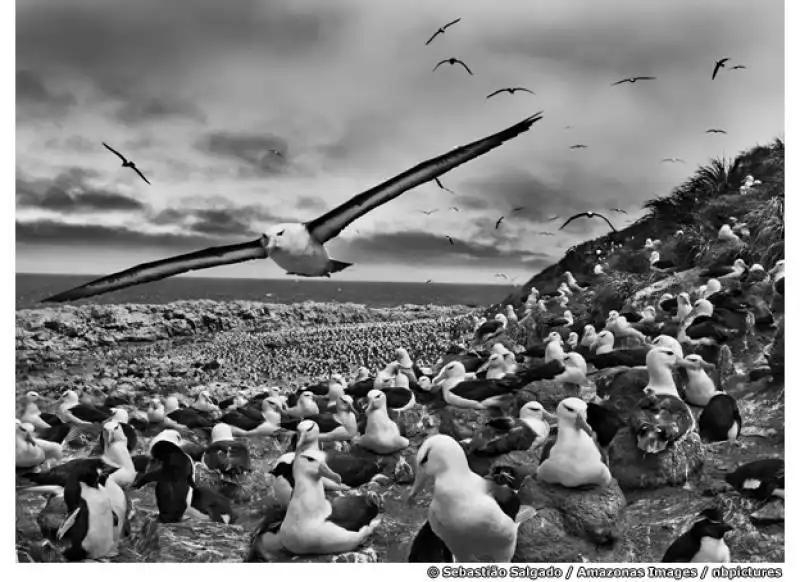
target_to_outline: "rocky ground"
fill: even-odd
[[[217,396],[254,392],[264,385],[295,386],[331,370],[351,372],[361,363],[372,368],[390,361],[394,348],[402,346],[430,362],[471,326],[468,309],[409,306],[391,309],[369,309],[364,306],[307,304],[287,306],[246,303],[184,302],[167,305],[94,306],[17,311],[16,397],[32,389],[53,400],[67,387],[101,394],[127,383],[139,394],[194,393],[201,385]],[[523,501],[537,508],[537,515],[521,526],[516,558],[520,561],[592,561],[623,562],[658,561],[674,538],[686,529],[700,509],[714,503],[721,507],[735,530],[727,536],[734,562],[782,562],[784,558],[783,503],[760,504],[742,499],[738,494],[720,490],[721,476],[741,463],[765,456],[784,456],[783,385],[750,384],[745,377],[759,346],[757,337],[747,349],[734,345],[733,361],[725,380],[729,392],[739,400],[745,427],[739,442],[703,446],[705,462],[682,486],[612,492],[607,515],[586,509],[597,505],[592,498],[571,498],[529,483],[522,490]],[[132,493],[135,512],[132,537],[113,561],[184,562],[240,562],[247,553],[250,537],[271,495],[271,483],[265,472],[289,444],[281,440],[264,439],[249,441],[255,468],[236,495],[237,522],[231,525],[192,521],[174,525],[156,524],[152,486]],[[383,496],[384,520],[368,546],[357,554],[313,558],[309,561],[405,561],[410,541],[425,518],[430,492],[409,507],[405,502],[407,479],[392,470],[400,454],[389,460],[387,483],[368,486]],[[59,556],[39,550],[42,537],[37,519],[46,501],[36,495],[17,499],[17,548],[20,561],[58,561]],[[419,422],[426,411],[407,412],[398,420],[413,445],[401,454],[413,465],[414,452],[427,435],[425,427],[458,420],[469,429],[481,420],[473,413],[447,412],[436,414],[433,423]],[[561,388],[544,383],[530,388],[529,393],[551,408]],[[66,457],[87,455],[87,447],[69,448]],[[216,475],[200,474],[201,482],[214,484]],[[59,517],[58,506],[47,510]]]

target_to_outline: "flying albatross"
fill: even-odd
[[[327,276],[347,268],[351,264],[331,259],[324,246],[355,220],[417,186],[434,179],[454,168],[486,153],[525,132],[543,116],[540,112],[504,130],[426,161],[358,195],[313,221],[305,223],[287,223],[274,226],[256,240],[244,243],[209,248],[191,253],[143,264],[99,279],[48,298],[43,302],[64,302],[102,294],[140,284],[159,280],[190,271],[270,257],[290,275],[309,277]]]
[[[610,227],[615,233],[617,230],[608,219],[603,215],[596,212],[588,211],[573,215],[561,226],[559,230],[564,229],[569,223],[578,218],[583,217],[591,218],[598,217],[603,219]]]

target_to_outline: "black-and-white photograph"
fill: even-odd
[[[417,579],[492,577],[614,579],[673,577],[678,562],[682,578],[779,577],[785,562],[785,5],[773,0],[23,0],[14,10],[15,123],[15,211],[15,550],[17,562],[204,563],[422,563]]]

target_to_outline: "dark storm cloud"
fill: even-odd
[[[195,234],[234,238],[259,236],[264,225],[285,222],[296,221],[296,218],[276,215],[262,206],[248,205],[242,207],[210,208],[186,207],[165,209],[151,216],[148,220],[151,224],[177,226]]]
[[[200,122],[204,122],[206,118],[205,114],[194,104],[175,98],[151,98],[132,98],[116,112],[116,118],[127,124],[132,125],[143,122],[158,121],[173,118],[194,120]]]
[[[141,202],[123,194],[106,189],[94,187],[86,183],[88,179],[96,176],[94,172],[78,168],[72,168],[61,173],[51,180],[41,179],[31,179],[18,175],[16,179],[16,205],[21,208],[32,208],[59,212],[65,214],[111,211],[125,211],[132,212],[144,210],[146,206]]]
[[[145,79],[159,78],[166,80],[203,66],[206,57],[237,50],[276,54],[288,59],[306,54],[337,32],[346,15],[343,10],[324,7],[300,7],[281,1],[238,0],[232,3],[211,0],[141,0],[130,2],[100,1],[27,2],[16,14],[16,48],[21,62],[57,70],[67,69],[88,76],[109,92],[126,92],[125,87],[134,87]]]
[[[17,70],[16,75],[16,100],[18,108],[36,107],[38,112],[43,109],[53,114],[63,113],[76,102],[73,95],[65,91],[57,92],[48,88],[39,76],[30,70]]]
[[[262,174],[268,175],[280,173],[286,164],[287,144],[283,138],[270,135],[240,134],[223,132],[214,132],[201,139],[197,145],[200,150],[213,155],[236,159]]]
[[[97,245],[108,247],[124,248],[131,245],[139,246],[188,249],[221,244],[219,240],[200,235],[184,234],[158,234],[144,233],[124,227],[110,227],[93,224],[69,224],[48,220],[42,220],[30,222],[22,222],[18,220],[16,224],[16,244],[38,245],[78,246]]]
[[[522,262],[529,265],[546,265],[552,258],[543,253],[520,250],[503,251],[494,244],[484,244],[471,240],[461,240],[456,233],[451,234],[455,242],[455,246],[451,245],[445,236],[422,231],[409,231],[394,233],[380,233],[339,243],[343,248],[335,254],[356,262],[367,263],[394,262],[409,265],[452,265],[456,261],[470,260],[470,266],[497,264],[510,265]]]

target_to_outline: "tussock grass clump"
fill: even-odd
[[[613,272],[606,277],[602,283],[598,283],[594,289],[595,293],[588,310],[592,317],[600,317],[605,318],[609,311],[622,309],[630,297],[640,288],[644,285],[647,280],[645,276],[627,273]]]
[[[642,274],[648,273],[650,270],[649,251],[624,247],[615,252],[610,258],[608,262],[610,270],[627,273]]]
[[[783,196],[774,196],[765,204],[759,206],[749,212],[745,219],[751,231],[751,244],[752,250],[751,254],[754,260],[769,268],[775,264],[779,259],[785,256],[785,237],[784,200]]]

